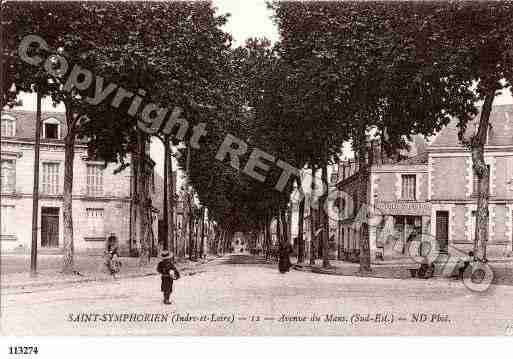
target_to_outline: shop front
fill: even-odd
[[[371,229],[371,248],[374,247],[376,254],[375,256],[376,260],[383,260],[415,256],[420,255],[420,244],[425,236],[429,233],[431,214],[431,204],[426,202],[395,201],[393,202],[376,202],[375,207],[374,216],[375,222]]]

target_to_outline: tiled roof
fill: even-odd
[[[498,105],[493,107],[490,117],[491,130],[489,131],[488,146],[506,146],[513,145],[513,105]],[[453,119],[450,123],[440,131],[433,141],[430,147],[448,147],[461,146],[458,135],[457,119]],[[471,135],[474,134],[477,128],[479,113],[474,120],[467,125],[467,130],[465,134],[467,138]]]
[[[10,110],[2,110],[1,113],[2,116],[7,115],[16,119],[16,129],[15,138],[26,139],[35,139],[36,112],[32,111]],[[42,121],[51,118],[57,119],[61,124],[61,139],[66,135],[66,129],[65,114],[62,112],[42,112]]]

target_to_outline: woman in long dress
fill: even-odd
[[[279,256],[279,269],[280,273],[284,273],[289,271],[291,266],[290,257],[291,252],[292,254],[292,248],[290,244],[288,243],[280,243]]]

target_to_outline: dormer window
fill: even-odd
[[[16,123],[16,119],[15,118],[8,115],[2,115],[1,120],[1,136],[4,137],[14,137],[15,135]]]
[[[43,138],[46,139],[60,139],[60,123],[57,119],[53,118],[50,118],[43,121]]]

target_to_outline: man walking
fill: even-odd
[[[172,292],[173,286],[173,280],[176,280],[180,278],[180,274],[172,262],[171,257],[169,251],[166,250],[161,253],[162,260],[158,264],[157,268],[157,272],[161,274],[161,290],[163,293],[164,298],[163,303],[167,305],[171,304],[170,300],[170,296]],[[170,271],[174,271],[173,276],[171,275]]]

